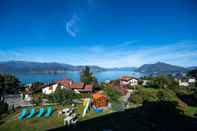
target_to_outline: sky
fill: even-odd
[[[181,66],[197,66],[197,0],[152,0],[97,0],[0,0],[0,61],[20,60],[25,61],[50,62],[57,62],[75,65],[96,65],[106,67],[137,67],[146,64],[158,62],[158,61]]]

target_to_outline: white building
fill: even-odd
[[[55,92],[57,87],[58,87],[58,84],[56,83],[54,84],[52,84],[47,86],[42,89],[42,93],[48,95]]]
[[[189,85],[190,84],[186,81],[183,81],[179,80],[179,86],[188,87]]]
[[[189,78],[188,81],[190,83],[195,83],[196,82],[195,78]]]
[[[128,76],[124,76],[120,78],[120,85],[127,85],[134,86],[138,85],[138,79],[137,79],[133,77]]]
[[[25,94],[24,100],[28,102],[32,101],[32,95],[29,94]]]
[[[149,80],[143,80],[143,81],[142,85],[145,86],[147,86],[151,84],[151,81]]]

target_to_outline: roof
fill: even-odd
[[[87,90],[92,90],[93,86],[94,85],[89,84],[87,85],[85,85],[84,89]]]
[[[132,79],[136,79],[137,81],[137,78],[129,76],[123,76],[119,79],[125,81],[128,81]]]
[[[65,87],[70,87],[73,83],[73,81],[68,79],[63,79],[65,80],[61,80],[57,81],[57,83],[63,85]]]
[[[105,95],[99,92],[95,93],[92,95],[93,99],[97,99],[105,97],[106,99],[107,97]]]
[[[84,83],[80,82],[81,83],[71,83],[73,84],[69,87],[72,89],[82,89],[84,87]]]

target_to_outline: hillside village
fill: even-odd
[[[67,78],[49,83],[32,83],[25,86],[23,90],[20,89],[18,97],[12,99],[8,97],[1,97],[1,103],[8,103],[7,108],[11,115],[6,115],[3,113],[19,130],[32,125],[32,129],[36,129],[38,124],[43,122],[39,120],[44,118],[43,123],[54,121],[52,123],[43,129],[43,130],[51,128],[64,127],[75,128],[80,122],[92,119],[96,117],[105,115],[117,112],[121,112],[130,109],[136,109],[144,106],[145,102],[174,102],[176,107],[187,116],[195,118],[197,114],[196,91],[196,75],[182,75],[182,77],[170,76],[162,75],[164,76],[150,77],[145,77],[137,78],[130,76],[122,76],[118,79],[114,80],[107,80],[104,82],[98,83],[96,79],[87,66],[81,73],[81,81],[77,83]],[[6,120],[5,123],[0,126],[0,128],[9,129]],[[29,124],[21,124],[27,121]],[[38,122],[34,122],[35,119]]]

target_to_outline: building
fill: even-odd
[[[150,86],[151,84],[151,80],[143,80],[142,83],[143,86]]]
[[[189,85],[189,83],[187,81],[179,80],[179,86],[186,87],[190,86]]]
[[[92,95],[93,99],[93,105],[97,108],[106,107],[108,105],[108,101],[107,96],[106,96],[103,94],[99,92],[98,92],[96,93],[95,93]]]
[[[48,95],[55,92],[58,86],[58,84],[57,83],[53,83],[53,84],[48,85],[42,89],[42,93],[46,95]]]
[[[190,83],[195,83],[196,82],[195,78],[189,78],[188,81]]]
[[[43,94],[46,94],[47,95],[55,92],[58,86],[59,87],[62,89],[70,89],[77,93],[86,92],[92,92],[93,86],[94,85],[89,84],[85,84],[82,82],[78,83],[72,82],[74,81],[67,79],[63,79],[65,80],[61,80],[57,81],[54,83],[50,85],[49,85],[42,89]]]
[[[194,85],[196,81],[195,78],[185,78],[183,79],[178,79],[179,85],[180,86],[184,87],[188,87]]]
[[[127,85],[134,86],[138,85],[138,79],[133,77],[127,76],[122,76],[120,79],[120,85],[125,85],[129,86]]]

